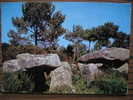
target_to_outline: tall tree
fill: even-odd
[[[81,37],[83,40],[87,40],[89,43],[89,47],[88,51],[90,51],[91,47],[91,43],[97,40],[97,38],[98,38],[96,33],[95,32],[95,28],[90,29],[92,30],[88,29],[86,29],[83,33],[82,35],[81,33]]]
[[[80,29],[81,31],[72,32],[71,36],[70,34],[69,37],[70,40],[70,37],[74,37],[74,39],[77,39],[77,37],[83,40],[87,40],[89,43],[89,52],[91,48],[91,44],[93,41],[94,45],[94,48],[92,49],[101,49],[103,47],[119,47],[128,48],[129,46],[129,35],[123,32],[120,32],[119,30],[119,26],[118,26],[111,22],[106,22],[108,23],[105,23],[102,25],[95,27],[94,27],[91,29],[84,29],[80,26],[81,28]]]
[[[84,30],[82,26],[78,25],[74,25],[73,27],[73,31],[72,32],[68,32],[65,36],[65,40],[66,39],[72,42],[73,44],[73,49],[74,53],[73,58],[73,63],[76,59],[77,58],[78,58],[80,54],[80,51],[79,51],[82,44],[81,45],[81,41],[84,39],[81,38],[81,34],[83,34]]]
[[[8,36],[10,39],[10,43],[14,45],[15,46],[22,45],[26,45],[31,44],[31,42],[28,38],[24,36],[26,34],[21,34],[17,32],[13,31],[15,30],[11,30],[8,32]],[[23,35],[23,36],[22,37],[22,35]]]
[[[118,32],[115,36],[114,39],[114,43],[113,41],[112,46],[117,47],[129,48],[129,41],[130,35],[128,34],[126,34],[122,32]]]
[[[92,37],[96,36],[96,41],[95,48],[97,45],[99,49],[103,47],[113,47],[111,46],[120,47],[128,47],[129,45],[129,35],[123,32],[119,32],[119,27],[116,25],[110,22],[108,22],[104,24],[94,28],[89,31],[91,31],[95,34],[92,34]]]
[[[18,18],[13,18],[13,23],[15,27],[17,27],[18,32],[14,32],[14,34],[17,34],[28,33],[28,37],[30,34],[32,38],[30,39],[33,39],[36,46],[37,45],[41,42],[42,43],[45,45],[53,45],[58,42],[57,41],[58,37],[64,33],[65,31],[65,30],[62,26],[63,21],[64,23],[65,17],[65,16],[60,13],[62,12],[58,11],[55,11],[55,6],[51,3],[24,3],[22,6],[22,13],[23,13],[22,17]],[[11,34],[13,34],[12,31],[8,33]],[[20,37],[20,35],[16,35],[16,36]],[[9,36],[13,37],[13,35],[11,35]]]

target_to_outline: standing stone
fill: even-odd
[[[79,69],[81,73],[81,74],[87,81],[87,85],[89,86],[91,81],[93,81],[97,78],[102,76],[103,75],[105,74],[100,70],[97,68],[103,65],[101,64],[92,64],[94,63],[86,64],[78,63]]]
[[[50,87],[50,91],[53,91],[57,89],[63,89],[62,92],[65,88],[69,88],[67,87],[72,88],[72,74],[70,64],[69,66],[68,62],[62,62],[62,66],[57,68],[53,71],[50,73],[51,79]]]

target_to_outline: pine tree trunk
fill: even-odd
[[[73,62],[74,64],[75,60],[76,54],[74,50]]]
[[[35,46],[37,46],[38,45],[37,40],[37,31],[35,34]]]
[[[91,41],[89,41],[89,53],[90,51]]]
[[[35,41],[35,46],[37,46],[38,45],[37,40],[37,28],[34,29],[35,31],[34,30],[35,34],[35,40],[34,43]],[[34,52],[36,55],[36,50],[37,52],[36,48]]]
[[[73,62],[74,64],[76,57],[76,46],[74,46],[74,51]]]
[[[37,26],[34,27],[34,33],[35,31],[34,35],[35,33],[35,46],[37,46],[38,45],[37,40],[38,42],[37,38],[38,30],[37,31]]]

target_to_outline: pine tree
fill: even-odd
[[[22,6],[22,17],[20,17],[12,18],[12,22],[13,24],[16,28],[17,32],[12,30],[9,32],[9,36],[11,39],[11,43],[19,43],[19,42],[21,39],[26,41],[27,40],[34,40],[34,44],[37,46],[39,43],[43,44],[44,47],[51,46],[51,45],[54,46],[57,42],[58,37],[64,33],[65,31],[65,30],[62,26],[63,21],[64,23],[65,17],[65,16],[60,13],[62,12],[58,11],[55,11],[55,6],[51,3],[41,3],[37,2],[39,3],[24,3]]]

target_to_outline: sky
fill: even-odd
[[[61,11],[66,17],[65,22],[61,25],[65,28],[71,31],[74,24],[75,25],[80,25],[84,27],[85,29],[87,28],[92,29],[90,28],[95,27],[103,24],[106,22],[112,22],[117,25],[119,26],[119,31],[126,32],[124,33],[130,34],[131,18],[131,4],[125,3],[107,3],[89,2],[54,2],[53,4],[55,5],[56,11]],[[17,17],[22,16],[21,7],[22,3],[16,3],[11,2],[13,3],[1,3],[1,7],[2,13],[1,12],[2,22],[2,42],[9,42],[9,39],[7,35],[10,29],[15,29],[15,28],[12,24],[11,18],[13,17]],[[59,44],[59,45],[67,47],[66,46],[71,42],[69,42],[61,37],[60,37],[58,42]]]

